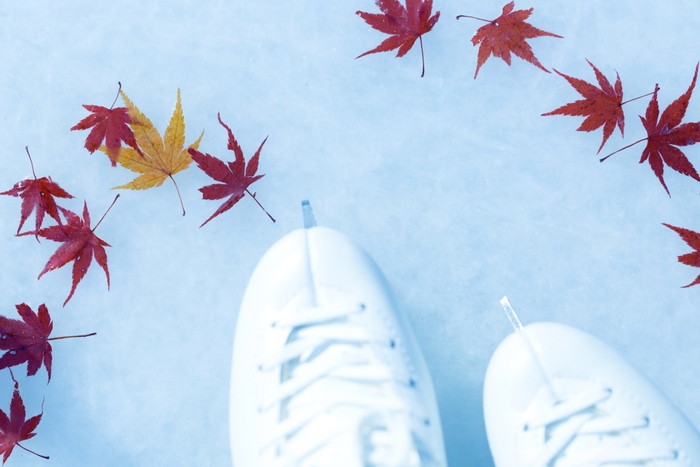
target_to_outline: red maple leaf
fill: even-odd
[[[398,49],[396,57],[402,57],[412,48],[416,40],[420,41],[422,64],[422,78],[425,70],[422,35],[430,31],[438,20],[440,15],[439,10],[431,17],[433,0],[406,0],[406,8],[397,0],[376,0],[376,4],[383,13],[377,14],[359,11],[355,13],[361,16],[371,27],[390,36],[375,48],[360,55],[356,59],[372,53],[385,52]]]
[[[0,409],[0,454],[3,454],[3,465],[7,460],[16,445],[29,452],[45,459],[50,457],[41,455],[22,446],[18,443],[32,438],[37,434],[34,432],[41,420],[43,412],[26,420],[26,410],[22,399],[19,392],[19,385],[12,375],[14,383],[14,390],[10,405],[10,416]]]
[[[265,138],[254,155],[246,165],[243,153],[230,128],[223,122],[218,114],[219,123],[228,131],[228,149],[234,152],[235,160],[226,164],[221,160],[208,154],[204,154],[193,148],[189,148],[189,153],[199,168],[212,178],[222,183],[208,185],[199,189],[204,199],[213,200],[221,199],[230,196],[200,227],[201,227],[220,214],[230,209],[248,193],[275,223],[275,219],[262,207],[254,195],[247,189],[251,184],[263,177],[264,175],[255,175],[258,168],[260,153],[267,139]]]
[[[696,65],[694,77],[687,91],[666,108],[659,119],[659,109],[657,97],[658,89],[657,85],[645,116],[640,118],[648,134],[647,145],[642,154],[640,161],[642,163],[648,160],[652,169],[670,196],[670,193],[663,178],[664,162],[671,168],[683,174],[700,181],[700,176],[682,151],[674,146],[686,146],[700,141],[700,124],[696,122],[680,124],[686,112],[698,76],[698,65]]]
[[[667,227],[677,232],[680,236],[689,246],[696,251],[678,256],[678,262],[694,267],[700,267],[700,233],[687,229],[678,227],[663,223]],[[684,289],[695,285],[700,284],[700,274],[695,280],[687,285],[683,286]]]
[[[42,177],[37,179],[31,159],[29,155],[34,179],[25,179],[15,184],[12,189],[0,193],[0,195],[8,195],[22,198],[20,221],[16,234],[20,236],[20,231],[24,223],[32,212],[36,209],[36,214],[35,231],[26,233],[33,233],[38,240],[37,233],[42,225],[45,214],[47,214],[58,222],[59,226],[62,224],[54,197],[65,198],[74,198],[56,183],[52,181],[50,177]],[[28,156],[29,154],[28,149],[26,148]]]
[[[585,98],[562,106],[553,111],[541,115],[546,116],[555,115],[586,116],[577,131],[593,131],[603,126],[603,139],[598,151],[600,151],[614,130],[616,125],[624,138],[624,114],[622,106],[623,92],[620,78],[616,71],[617,78],[614,88],[608,80],[591,62],[587,60],[594,71],[600,88],[583,80],[569,76],[554,70],[558,74],[563,77]]]
[[[488,22],[489,24],[483,26],[478,29],[472,39],[473,45],[481,44],[478,53],[478,60],[474,78],[476,79],[480,68],[491,55],[502,58],[510,67],[511,63],[511,52],[522,59],[531,63],[544,71],[550,73],[536,58],[526,39],[544,36],[562,38],[564,37],[538,29],[525,21],[532,13],[534,8],[513,11],[514,7],[514,0],[503,7],[501,16],[491,21],[466,15],[460,15],[456,18],[466,17]]]
[[[48,340],[49,336],[53,329],[53,324],[47,308],[44,303],[38,307],[38,316],[27,304],[23,303],[15,306],[23,321],[0,316],[0,350],[7,350],[0,358],[0,370],[27,362],[27,376],[35,375],[43,363],[47,371],[49,382],[51,378],[52,348]]]
[[[700,177],[692,164],[681,150],[676,146],[686,146],[700,142],[700,122],[680,123],[684,117],[697,79],[699,63],[696,67],[693,79],[687,91],[667,107],[659,118],[659,107],[657,97],[659,88],[657,83],[653,96],[646,110],[645,116],[640,118],[648,136],[618,150],[601,159],[601,163],[612,155],[646,140],[647,144],[642,153],[640,164],[648,160],[653,171],[670,197],[670,192],[663,178],[664,170],[664,163],[674,170],[693,179],[700,181]]]
[[[98,264],[105,272],[109,290],[110,284],[110,279],[107,262],[107,256],[104,247],[110,245],[95,235],[94,231],[105,216],[91,229],[90,224],[90,215],[85,201],[82,220],[77,214],[63,208],[59,208],[63,213],[67,223],[62,230],[57,225],[39,230],[39,235],[50,240],[63,243],[50,258],[38,278],[39,279],[46,273],[64,266],[69,262],[74,261],[72,273],[72,286],[69,294],[64,302],[63,307],[70,300],[78,284],[85,275],[91,263],[93,256]],[[118,194],[112,205],[119,196]]]
[[[132,121],[128,114],[128,109],[124,107],[113,108],[114,104],[109,109],[105,107],[94,105],[83,105],[83,107],[92,113],[74,126],[69,130],[84,130],[92,128],[85,142],[85,148],[92,154],[101,146],[103,141],[107,149],[106,153],[110,159],[112,166],[116,166],[116,162],[118,157],[122,142],[131,147],[140,154],[142,154],[140,149],[137,144],[135,137],[129,125]],[[121,91],[121,83],[119,83],[119,91],[118,96]]]

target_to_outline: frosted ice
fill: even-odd
[[[301,225],[299,201],[308,198],[323,224],[342,231],[363,246],[380,265],[415,331],[434,380],[450,465],[493,467],[483,425],[482,384],[490,355],[512,330],[497,302],[507,292],[525,323],[554,320],[580,328],[619,350],[668,395],[696,426],[700,426],[700,347],[697,343],[699,287],[680,289],[697,275],[697,269],[676,262],[689,248],[661,222],[700,231],[697,182],[668,169],[664,175],[673,198],[669,198],[647,164],[638,164],[642,149],[639,144],[600,164],[596,155],[602,132],[577,132],[582,117],[539,116],[581,96],[561,77],[514,58],[511,67],[492,56],[473,80],[477,50],[469,41],[481,22],[454,19],[458,13],[495,19],[502,7],[489,2],[434,2],[441,19],[423,39],[427,72],[421,80],[419,45],[400,59],[390,52],[353,59],[387,37],[367,27],[354,11],[378,12],[374,0],[273,2],[191,1],[52,2],[29,0],[0,3],[0,140],[2,144],[1,192],[31,173],[24,147],[30,145],[37,177],[48,176],[77,198],[61,204],[78,213],[84,204],[107,207],[115,195],[110,188],[133,180],[133,172],[111,166],[104,153],[89,154],[83,146],[87,133],[68,129],[89,114],[81,104],[111,105],[120,80],[126,93],[162,134],[180,88],[188,142],[206,130],[199,149],[227,161],[234,159],[216,115],[220,111],[248,158],[268,134],[258,172],[266,175],[253,185],[256,198],[278,221],[272,224],[248,194],[226,213],[199,229],[218,204],[202,200],[198,188],[213,182],[194,166],[176,176],[188,214],[183,218],[173,183],[145,191],[126,191],[99,227],[97,234],[108,243],[111,292],[99,267],[92,265],[67,306],[60,307],[71,287],[71,264],[36,279],[59,244],[14,236],[19,220],[20,199],[0,195],[0,313],[16,320],[15,304],[48,305],[57,335],[96,332],[96,338],[61,341],[54,346],[54,373],[48,386],[42,369],[35,378],[16,370],[28,414],[38,414],[46,397],[42,422],[26,447],[50,456],[55,465],[143,466],[148,465],[229,466],[228,403],[231,350],[238,307],[250,274],[269,245]],[[539,61],[548,69],[596,82],[586,57],[611,79],[619,71],[626,99],[651,92],[658,81],[661,108],[686,91],[699,56],[687,39],[696,37],[700,2],[607,1],[565,2],[533,0],[516,8],[534,8],[529,23],[565,37],[529,40]],[[646,136],[637,115],[644,115],[649,97],[626,104],[625,140],[615,131],[600,155]],[[0,378],[0,407],[7,411],[12,392],[11,378]],[[685,121],[700,121],[700,94],[691,99]],[[30,454],[15,450],[7,464],[25,465]],[[697,145],[683,148],[692,162],[700,156]]]

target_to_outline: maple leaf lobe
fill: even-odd
[[[472,39],[473,46],[480,44],[474,80],[476,78],[481,67],[491,55],[501,58],[510,66],[511,62],[511,53],[545,71],[550,72],[538,61],[526,39],[544,36],[563,38],[559,35],[538,29],[525,21],[533,12],[534,8],[514,11],[514,0],[502,7],[502,15],[478,29]]]

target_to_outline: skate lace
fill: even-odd
[[[420,461],[407,421],[410,412],[396,390],[396,385],[410,386],[410,382],[396,381],[391,369],[377,359],[370,347],[394,348],[395,344],[389,336],[379,334],[353,322],[353,317],[365,311],[365,305],[355,302],[285,309],[272,326],[281,329],[290,329],[289,337],[280,352],[266,358],[259,367],[261,371],[280,371],[280,385],[265,397],[259,411],[279,410],[279,423],[261,450],[261,456],[272,451],[276,460],[275,467],[302,465],[306,457],[322,455],[324,449],[342,453],[353,452],[358,453],[356,459],[334,454],[333,464],[337,466],[419,467]],[[348,451],[347,444],[355,446]]]
[[[638,464],[663,459],[672,460],[678,458],[678,452],[666,445],[650,445],[646,442],[636,446],[633,442],[620,442],[621,436],[634,430],[647,430],[650,422],[648,417],[637,414],[627,417],[622,417],[605,415],[605,411],[599,409],[596,405],[612,397],[612,389],[602,388],[585,392],[563,400],[527,419],[524,427],[525,431],[544,427],[549,436],[542,449],[528,467],[569,467],[582,466],[593,467],[614,464]],[[576,437],[588,437],[585,451],[578,452],[570,458],[566,457],[566,451]],[[612,437],[616,437],[615,441],[609,442]]]

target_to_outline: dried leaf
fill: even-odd
[[[600,88],[583,80],[569,76],[554,70],[558,74],[563,77],[585,98],[562,106],[553,111],[541,115],[545,116],[556,115],[581,116],[586,117],[577,131],[593,131],[603,126],[603,139],[598,151],[600,151],[614,130],[616,125],[624,137],[624,114],[622,106],[623,93],[621,81],[618,74],[614,88],[608,80],[591,62],[587,60],[594,71]]]
[[[149,119],[131,102],[122,90],[121,94],[128,110],[132,129],[142,153],[130,148],[121,148],[117,162],[124,167],[141,175],[129,183],[113,188],[120,189],[142,190],[160,186],[168,177],[172,180],[179,194],[173,175],[188,168],[192,161],[188,151],[189,147],[197,150],[204,133],[191,145],[184,149],[185,135],[185,123],[180,100],[180,93],[178,89],[176,105],[163,139]],[[106,153],[108,149],[104,146],[99,149]],[[183,216],[185,211],[183,206]]]
[[[219,114],[218,118],[220,123],[228,131],[228,149],[233,151],[235,157],[234,161],[226,163],[216,157],[202,153],[193,148],[189,148],[189,153],[199,168],[212,178],[220,183],[205,186],[199,189],[202,193],[203,199],[214,200],[230,197],[199,227],[203,226],[215,217],[231,208],[248,193],[262,207],[253,194],[247,190],[250,185],[265,175],[255,175],[258,168],[260,153],[267,139],[263,141],[254,155],[246,165],[243,153],[230,128],[221,119]],[[269,218],[275,221],[268,213]]]
[[[402,57],[412,48],[416,40],[420,40],[423,69],[421,76],[424,76],[425,69],[422,39],[422,35],[430,31],[439,19],[440,11],[431,16],[433,0],[406,0],[406,8],[397,0],[376,0],[376,4],[383,14],[376,14],[359,11],[355,13],[360,16],[373,28],[390,36],[377,47],[358,56],[357,58],[370,54],[389,51],[398,49],[396,57]]]
[[[53,328],[53,324],[47,308],[45,304],[40,305],[37,314],[27,304],[23,303],[15,306],[23,321],[0,316],[0,350],[7,350],[0,358],[0,369],[12,367],[27,362],[27,376],[35,375],[43,363],[47,371],[49,382],[51,378],[52,358],[52,348],[48,340]]]
[[[22,441],[30,439],[36,435],[34,432],[41,420],[43,412],[26,420],[26,410],[22,399],[19,392],[19,386],[16,380],[10,406],[10,416],[0,409],[0,454],[3,454],[3,464],[7,461],[15,446],[19,446],[28,451],[40,457],[47,459],[49,457],[40,455],[18,444]]]
[[[132,121],[128,114],[128,110],[124,107],[110,108],[94,105],[85,105],[84,103],[83,107],[92,113],[70,129],[71,131],[78,130],[84,130],[92,128],[85,142],[85,147],[91,154],[101,147],[104,140],[105,152],[110,159],[112,166],[116,166],[116,162],[118,157],[122,141],[140,154],[140,150],[138,146],[133,133],[129,125]]]
[[[90,225],[90,215],[85,201],[82,219],[76,214],[64,208],[59,208],[66,218],[67,223],[62,230],[58,225],[39,230],[39,235],[50,240],[63,243],[50,258],[38,277],[39,280],[45,273],[62,267],[74,260],[72,275],[72,286],[69,294],[63,304],[64,307],[72,296],[78,284],[85,275],[91,263],[93,257],[106,274],[108,290],[110,286],[110,279],[107,261],[107,255],[104,247],[110,245],[95,235]]]
[[[692,164],[681,150],[676,147],[690,145],[700,142],[700,123],[695,122],[680,124],[685,115],[698,76],[698,65],[696,65],[694,77],[687,91],[667,107],[659,118],[659,107],[657,98],[658,90],[658,84],[644,116],[640,118],[648,134],[646,146],[641,156],[640,164],[648,160],[653,171],[669,195],[670,193],[663,178],[664,170],[664,163],[677,172],[700,181],[700,177]]]
[[[665,226],[677,232],[680,236],[689,246],[696,251],[678,256],[678,262],[694,267],[700,267],[700,233],[687,229],[671,225],[664,223]],[[695,280],[687,285],[683,286],[684,289],[695,285],[700,284],[700,274]]]
[[[511,52],[522,59],[531,63],[544,71],[550,73],[538,60],[526,40],[542,36],[548,36],[562,38],[562,36],[538,29],[525,21],[532,13],[534,8],[513,11],[514,7],[514,0],[503,7],[501,15],[478,29],[472,39],[473,45],[480,44],[476,69],[474,77],[476,79],[480,68],[491,55],[501,58],[510,66],[511,62]],[[456,18],[465,17],[471,16],[461,15]]]
[[[32,211],[36,210],[36,215],[35,230],[31,232],[25,232],[25,234],[34,234],[36,238],[42,226],[45,213],[56,220],[60,227],[62,224],[56,202],[54,197],[63,198],[74,198],[48,177],[35,178],[33,179],[26,179],[15,184],[13,188],[0,194],[18,197],[22,198],[20,217],[20,222],[16,234],[20,236],[20,230]]]

